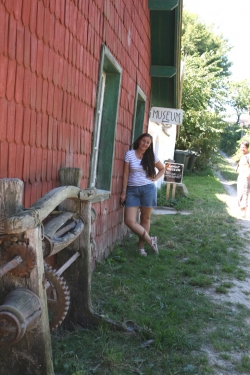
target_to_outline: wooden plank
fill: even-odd
[[[170,199],[169,198],[170,192],[170,183],[167,184],[166,195],[166,200]]]
[[[177,183],[173,183],[172,194],[172,199],[176,198],[175,197],[176,185],[176,184]]]
[[[170,78],[176,75],[177,69],[176,71],[176,67],[172,66],[165,66],[155,65],[151,65],[150,70],[150,76],[155,77],[163,77]]]
[[[148,6],[149,10],[156,10],[171,11],[176,8],[179,4],[179,0],[148,0]]]

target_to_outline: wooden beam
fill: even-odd
[[[179,4],[179,0],[148,0],[148,6],[149,10],[154,10],[171,11],[176,8]]]
[[[155,77],[161,77],[170,78],[176,75],[176,67],[170,66],[165,66],[151,65],[150,70],[150,76]]]
[[[8,215],[4,222],[4,232],[8,234],[15,233],[21,233],[31,228],[33,228],[42,222],[56,207],[66,199],[79,200],[90,200],[97,195],[97,189],[94,188],[90,189],[81,190],[80,188],[73,186],[63,186],[54,189],[50,191],[30,207],[29,209],[19,212],[17,216],[12,216]],[[1,182],[4,180],[0,180],[0,189],[1,187]]]

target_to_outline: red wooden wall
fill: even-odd
[[[101,46],[103,42],[123,68],[121,93],[118,114],[112,187],[112,196],[110,200],[94,204],[98,217],[93,227],[93,235],[97,243],[97,251],[93,258],[101,258],[111,245],[125,234],[126,230],[123,223],[123,213],[119,202],[123,165],[123,157],[130,144],[136,87],[137,83],[147,96],[145,123],[146,127],[149,102],[151,81],[149,76],[150,60],[150,36],[149,13],[146,0],[0,0],[0,178],[20,178],[25,182],[24,205],[27,208],[47,192],[58,186],[58,170],[62,167],[78,167],[83,169],[82,188],[87,188],[89,174],[97,88]]]

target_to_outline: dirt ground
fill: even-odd
[[[243,255],[250,261],[250,206],[246,219],[241,219],[239,209],[237,203],[237,193],[236,188],[223,178],[219,172],[216,172],[218,178],[225,188],[225,194],[218,194],[218,199],[224,202],[230,215],[238,219],[238,234],[247,240],[245,244],[249,244],[242,250]],[[229,289],[227,294],[220,294],[215,292],[216,285],[206,291],[206,293],[211,298],[218,303],[226,301],[236,305],[239,303],[244,305],[250,310],[250,278],[245,279],[247,280],[241,281],[236,279],[233,281],[234,285],[233,287]],[[239,361],[241,356],[239,353],[230,353],[231,361],[225,361],[216,353],[211,350],[211,348],[202,348],[208,355],[210,363],[217,370],[216,375],[246,375],[250,372],[244,373],[235,371],[234,361]],[[231,159],[227,157],[227,155],[221,152],[221,154],[229,163],[235,167],[235,165]],[[250,266],[244,268],[250,275]],[[246,324],[250,324],[250,311],[249,312],[249,318]]]

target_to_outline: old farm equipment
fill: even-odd
[[[52,359],[50,330],[57,328],[65,318],[65,324],[72,327],[78,323],[86,325],[96,325],[101,318],[93,313],[90,296],[91,276],[90,262],[91,254],[91,249],[94,244],[91,234],[91,224],[96,216],[91,206],[91,201],[99,192],[95,189],[80,190],[81,169],[76,168],[64,168],[59,171],[62,186],[52,190],[40,199],[28,209],[22,208],[23,182],[18,179],[0,179],[0,335],[0,375],[11,375],[28,374],[37,375],[54,375]],[[43,259],[57,254],[57,270],[53,270]]]

